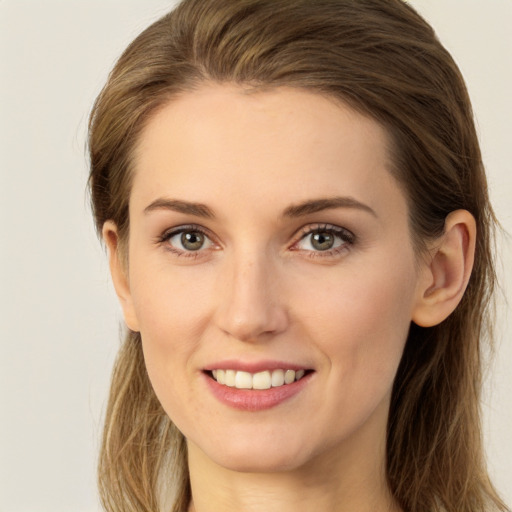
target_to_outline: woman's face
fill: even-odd
[[[417,262],[411,242],[405,196],[390,172],[386,134],[376,122],[331,99],[309,92],[285,88],[253,93],[232,85],[204,85],[201,89],[172,100],[149,121],[136,148],[134,181],[130,201],[129,269],[123,307],[128,325],[141,333],[149,378],[163,407],[187,439],[191,453],[224,467],[245,471],[296,469],[326,454],[354,455],[383,453],[390,392],[420,292]]]

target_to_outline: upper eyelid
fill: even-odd
[[[192,224],[187,224],[166,229],[156,238],[155,242],[159,245],[167,244],[172,247],[172,244],[169,243],[170,239],[184,232],[199,232],[207,238],[215,248],[219,248],[220,244],[217,238],[206,228],[200,225]],[[190,255],[195,255],[197,258],[201,253],[205,252],[203,248],[199,249],[196,251],[189,251],[174,247],[172,252]],[[170,250],[170,247],[166,248]]]
[[[328,223],[310,223],[304,226],[303,226],[292,235],[292,247],[305,237],[313,233],[324,230],[326,231],[330,231],[339,236],[345,234],[349,238],[348,242],[351,243],[355,242],[356,237],[353,232],[346,228],[336,225]],[[164,230],[158,238],[160,242],[168,240],[180,233],[188,231],[196,231],[201,233],[210,239],[212,243],[216,244],[218,246],[222,245],[216,235],[209,229],[201,225],[191,223],[177,226]]]
[[[346,250],[352,247],[356,241],[356,237],[354,233],[346,228],[340,226],[327,223],[314,223],[302,227],[289,247],[289,250],[302,252],[312,257],[315,255],[315,257],[328,257]],[[330,232],[342,239],[344,243],[339,247],[330,249],[323,251],[319,251],[308,249],[302,249],[299,245],[304,239],[313,234],[322,231]]]
[[[193,224],[189,224],[187,225],[181,225],[166,229],[157,237],[155,241],[158,246],[162,246],[166,251],[172,254],[176,257],[183,257],[189,259],[192,261],[206,257],[208,251],[219,249],[219,244],[211,234],[210,230],[207,229],[202,226]],[[182,249],[171,244],[169,240],[185,232],[198,232],[205,236],[210,242],[211,246],[204,248],[202,247],[197,250],[192,250]]]
[[[182,225],[169,228],[163,231],[160,237],[162,239],[167,239],[180,233],[189,231],[191,232],[196,231],[201,233],[207,236],[211,239],[215,238],[211,231],[204,227],[199,225],[193,224],[185,224],[187,225]]]
[[[297,239],[299,240],[303,237],[316,232],[326,231],[330,231],[339,234],[344,234],[348,235],[351,239],[355,240],[355,236],[353,232],[346,228],[339,226],[327,223],[313,223],[302,227],[297,234]]]

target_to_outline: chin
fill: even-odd
[[[232,471],[248,473],[269,473],[290,471],[298,468],[305,464],[309,458],[308,451],[303,442],[295,442],[289,438],[284,440],[277,437],[267,442],[260,438],[251,443],[246,437],[238,442],[234,439],[216,444],[215,448],[204,450],[205,454],[216,464]]]
[[[247,454],[237,456],[222,457],[215,462],[225,468],[234,471],[244,473],[273,473],[291,471],[296,469],[302,465],[301,461],[297,460],[298,457],[281,454],[277,456],[268,457],[264,454]]]

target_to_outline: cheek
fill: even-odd
[[[194,382],[193,375],[194,370],[191,364],[191,356],[199,345],[198,328],[194,313],[189,306],[190,302],[185,300],[176,300],[180,296],[172,288],[163,290],[157,287],[154,297],[148,297],[138,305],[138,311],[140,315],[140,328],[145,364],[149,379],[156,395],[166,413],[180,429],[187,424],[187,418],[199,415],[198,404],[191,398],[193,391],[190,384]]]
[[[130,280],[133,304],[139,324],[145,361],[149,377],[156,394],[169,415],[174,418],[179,415],[179,411],[185,407],[190,408],[187,404],[189,390],[186,385],[195,370],[192,364],[192,357],[200,345],[208,306],[203,282],[198,276],[194,279],[179,272],[172,272],[158,264],[152,265],[147,259],[144,265],[137,265],[137,260],[134,256]]]
[[[368,266],[360,271],[354,269],[346,273],[340,272],[338,278],[330,280],[329,286],[324,288],[311,289],[307,301],[310,307],[300,313],[310,334],[330,361],[333,377],[351,387],[377,388],[383,385],[391,385],[399,363],[410,325],[415,286],[413,264],[396,265],[400,272],[377,266]]]
[[[134,271],[131,277],[131,285],[132,297],[142,336],[150,343],[162,351],[171,351],[175,355],[188,352],[195,343],[203,329],[205,320],[210,306],[209,295],[206,291],[207,281],[201,272],[173,271],[158,262],[157,264],[133,265]]]

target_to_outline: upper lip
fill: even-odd
[[[288,370],[288,369],[297,371],[300,370],[307,370],[312,368],[305,365],[288,362],[272,360],[260,361],[251,361],[253,362],[236,360],[224,360],[208,364],[204,369],[204,371],[209,371],[221,369],[224,370],[228,370],[243,371],[251,373],[256,373],[268,370],[275,370],[279,369]]]

